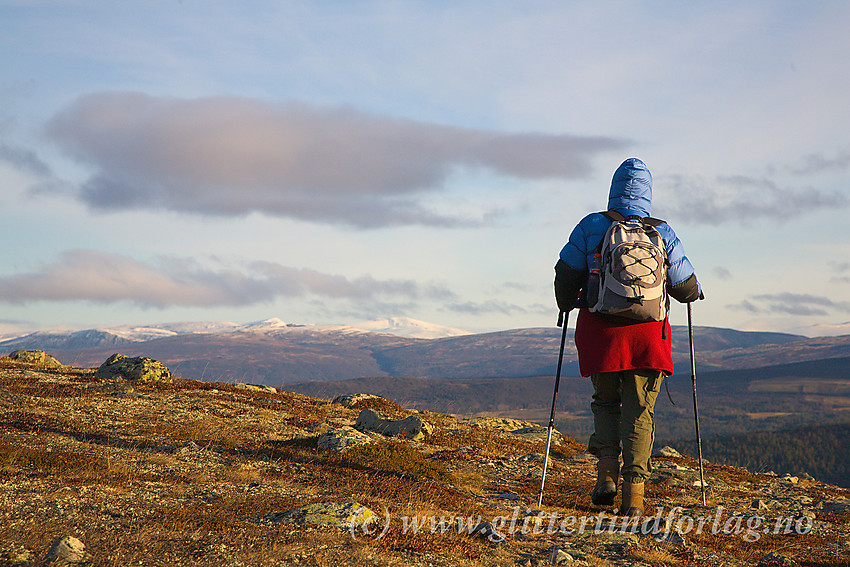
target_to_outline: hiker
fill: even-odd
[[[579,307],[575,338],[581,376],[590,376],[594,389],[591,406],[594,417],[594,431],[588,443],[588,451],[597,457],[597,480],[591,495],[593,505],[612,506],[616,498],[618,479],[622,477],[622,501],[618,513],[629,516],[643,516],[644,484],[651,472],[650,456],[654,440],[654,404],[664,377],[673,374],[671,334],[666,312],[669,302],[667,294],[683,304],[701,298],[701,291],[691,263],[685,255],[681,242],[667,223],[651,218],[651,174],[642,160],[631,158],[624,161],[615,172],[610,188],[607,212],[588,214],[578,223],[561,251],[555,269],[555,294],[559,309],[564,313]],[[655,229],[660,252],[666,252],[666,275],[660,289],[666,291],[654,309],[659,311],[654,321],[607,314],[600,306],[602,300],[597,282],[588,283],[601,261],[600,246],[609,228],[619,220],[636,216],[638,221]],[[645,304],[640,297],[625,300],[626,304],[640,307]],[[618,461],[622,450],[622,469]]]

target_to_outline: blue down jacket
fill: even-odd
[[[629,158],[622,163],[614,174],[610,189],[607,209],[616,211],[624,216],[635,215],[646,217],[651,215],[652,195],[652,177],[646,165],[638,158]],[[573,271],[585,274],[592,263],[594,254],[612,221],[601,213],[591,213],[583,218],[571,233],[568,241],[559,254],[560,261]],[[679,298],[672,288],[689,280],[694,274],[694,268],[684,252],[683,246],[672,228],[665,222],[657,225],[657,230],[664,240],[670,265],[668,269],[668,289],[677,300],[693,301],[697,297]],[[693,282],[689,282],[688,288],[698,288],[695,276]],[[690,289],[689,297],[695,290]]]

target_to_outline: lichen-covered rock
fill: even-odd
[[[25,547],[17,544],[7,544],[0,548],[0,566],[21,567],[32,564],[33,559],[33,553]]]
[[[404,409],[397,403],[384,397],[373,394],[363,393],[357,393],[339,396],[334,399],[332,403],[336,403],[348,408],[361,410],[368,408],[380,412],[400,412]]]
[[[90,556],[85,550],[85,545],[78,539],[72,536],[65,536],[56,540],[51,547],[42,565],[53,567],[80,566],[90,564]]]
[[[845,514],[850,513],[850,499],[845,498],[834,501],[827,502],[825,501],[821,503],[823,513],[824,512],[840,514]]]
[[[98,369],[95,375],[96,377],[110,379],[121,378],[142,384],[169,383],[173,382],[173,376],[167,367],[158,361],[145,357],[130,357],[116,353],[109,357]]]
[[[351,427],[345,426],[345,427],[334,429],[323,434],[318,437],[317,444],[318,449],[340,452],[350,447],[368,444],[372,440],[370,436]]]
[[[274,394],[278,393],[278,389],[271,386],[263,385],[258,385],[243,383],[238,383],[234,386],[238,389],[241,389],[249,391],[260,392],[264,392]]]
[[[63,366],[57,359],[43,351],[39,350],[17,350],[12,352],[8,356],[8,358],[17,362],[55,368]]]
[[[315,503],[284,512],[272,512],[266,515],[266,519],[276,523],[314,524],[319,525],[329,525],[347,529],[361,525],[375,518],[375,514],[368,508],[356,502],[328,502],[324,503]]]
[[[433,426],[427,422],[423,421],[418,415],[412,415],[404,419],[398,420],[390,420],[385,418],[370,408],[366,408],[361,411],[355,424],[355,428],[361,431],[372,431],[388,436],[394,436],[401,435],[408,439],[415,440],[421,440],[433,432]]]
[[[674,448],[669,446],[665,446],[653,452],[652,457],[661,458],[677,458],[683,456]]]
[[[363,401],[372,400],[381,397],[373,394],[358,393],[354,394],[350,394],[338,396],[331,402],[345,406],[343,407],[353,408],[358,403]]]
[[[514,431],[520,429],[537,426],[536,424],[526,421],[508,418],[486,417],[477,417],[469,420],[470,426],[487,427],[507,432]]]
[[[545,441],[548,436],[548,427],[536,425],[537,426],[523,427],[518,429],[510,430],[509,432],[514,435],[533,441]],[[561,442],[566,441],[564,437],[558,430],[553,428],[552,431],[552,441],[557,442]]]

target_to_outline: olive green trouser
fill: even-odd
[[[650,460],[655,431],[654,416],[654,405],[664,376],[662,372],[654,370],[626,370],[624,371],[592,374],[591,379],[595,390],[591,406],[594,417],[594,430],[588,445],[588,451],[598,457],[618,457],[622,451],[623,463],[621,469],[623,481],[640,484],[647,480],[652,470]]]

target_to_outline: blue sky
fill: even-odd
[[[347,323],[396,315],[474,331],[553,325],[552,266],[571,229],[587,212],[604,209],[612,173],[625,157],[640,156],[654,173],[654,215],[668,220],[682,240],[708,297],[693,309],[696,324],[817,334],[850,333],[850,263],[845,226],[850,206],[850,35],[850,4],[843,2],[420,2],[0,1],[0,336],[28,329],[217,320],[245,322],[274,317],[297,323]],[[685,323],[685,308],[673,307],[672,323]]]

